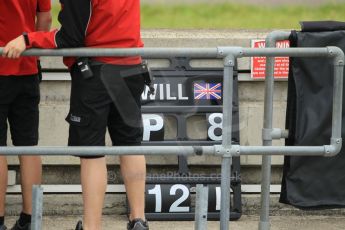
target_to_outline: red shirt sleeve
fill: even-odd
[[[56,34],[58,31],[59,30],[55,30],[48,32],[40,31],[28,33],[29,43],[30,41],[30,46],[26,48],[36,47],[39,48],[48,48],[46,49],[53,48],[57,48],[57,45],[55,40]]]
[[[37,12],[47,12],[51,10],[51,0],[38,0],[37,5]]]

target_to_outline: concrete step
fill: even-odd
[[[57,184],[61,185],[68,184],[80,184],[80,165],[50,165],[43,168],[43,184]],[[241,166],[241,178],[242,184],[259,184],[261,180],[261,166]],[[176,176],[178,171],[177,165],[160,165],[149,165],[147,169],[147,176],[155,178],[163,176],[166,177]],[[196,178],[208,175],[213,175],[211,177],[220,176],[221,169],[219,165],[189,165],[191,177]],[[108,184],[122,184],[122,178],[119,165],[108,165]],[[282,166],[273,166],[272,169],[271,184],[280,184],[282,180]],[[11,177],[12,185],[19,184],[20,180],[19,166],[11,166],[10,169],[17,173],[11,173]],[[183,175],[180,180],[184,179]]]
[[[44,207],[43,205],[44,215],[62,216],[69,215],[82,215],[82,198],[81,194],[44,194]],[[315,216],[319,215],[332,216],[345,216],[345,209],[336,209],[322,210],[308,211],[300,210],[288,205],[281,204],[278,202],[279,196],[278,194],[271,195],[270,215],[275,216],[290,216],[288,215],[305,216],[311,215]],[[125,215],[127,211],[126,200],[125,194],[106,194],[105,203],[103,211],[104,215]],[[260,194],[242,194],[242,201],[243,215],[259,215],[260,209]],[[21,196],[17,194],[15,195],[8,195],[6,201],[6,213],[11,216],[16,215],[21,211]],[[192,206],[194,206],[194,194],[192,197]]]

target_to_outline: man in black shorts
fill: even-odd
[[[38,144],[39,104],[40,99],[38,70],[36,57],[24,57],[17,60],[13,60],[5,59],[0,57],[0,146],[6,146],[7,142],[8,121],[9,124],[13,146],[33,146]],[[0,0],[0,47],[5,46],[6,43],[20,35],[24,32],[32,32],[38,30],[49,31],[51,22],[51,16],[50,12],[51,4],[51,0]],[[41,158],[38,156],[20,156],[20,173],[23,203],[22,211],[18,220],[12,230],[20,229],[25,230],[30,228],[32,205],[32,184],[41,184]],[[0,230],[7,229],[4,224],[5,206],[5,196],[8,182],[7,161],[6,156],[0,156]]]
[[[140,70],[141,66],[141,56],[119,57],[71,58],[64,58],[64,62],[69,68],[72,80],[70,111],[66,119],[70,123],[69,140],[69,146],[104,146],[106,129],[108,128],[113,144],[123,146],[140,145],[142,137],[142,122],[140,106],[140,96],[144,87],[144,80]],[[143,46],[140,33],[140,0],[71,0],[64,2],[58,18],[61,24],[61,29],[45,33],[36,32],[21,36],[8,43],[4,49],[4,56],[11,58],[18,58],[27,47],[52,48],[91,47],[96,48],[104,47],[111,48],[134,48]],[[107,172],[105,156],[93,156],[91,157],[81,157],[81,180],[83,192],[84,210],[84,222],[78,224],[76,229],[93,230],[101,229],[102,210],[107,181]],[[144,212],[145,197],[144,193],[145,189],[146,165],[144,156],[120,156],[121,170],[125,185],[131,211],[127,228],[131,230],[148,230]],[[84,71],[87,64],[93,72]]]

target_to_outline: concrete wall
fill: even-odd
[[[50,71],[44,73],[44,80],[41,85],[40,126],[40,145],[50,146],[57,145],[67,145],[68,127],[64,119],[68,111],[69,104],[70,86],[69,76],[60,58],[42,58],[43,68]],[[251,39],[263,39],[267,35],[269,31],[244,31],[222,30],[144,30],[142,33],[146,47],[206,47],[229,46],[237,46],[250,47]],[[240,123],[241,145],[261,145],[261,134],[263,114],[264,82],[251,80],[248,73],[244,73],[239,76]],[[279,81],[276,85],[274,97],[274,127],[283,128],[285,121],[286,95],[287,81]],[[49,165],[70,165],[79,164],[79,159],[72,157],[44,157],[44,164]],[[170,164],[176,164],[176,157],[150,157],[147,162],[152,165]],[[189,159],[190,164],[218,164],[220,159],[209,157],[193,157]],[[193,66],[221,66],[222,62],[213,60],[196,60],[191,62]],[[241,165],[261,165],[261,157],[251,157],[241,157]],[[250,68],[250,59],[239,59],[239,70],[249,72]],[[162,61],[149,62],[153,66],[162,66],[167,65],[167,61]],[[273,164],[280,165],[282,162],[282,157],[274,157]],[[109,164],[119,163],[117,159],[113,157],[109,159]],[[12,157],[9,161],[12,164],[17,164],[17,159]],[[283,141],[276,141],[275,145],[282,145]],[[200,126],[198,130],[203,129]]]

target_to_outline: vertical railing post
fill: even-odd
[[[235,57],[232,55],[228,55],[224,60],[224,67],[223,90],[223,123],[222,146],[223,152],[221,168],[221,199],[220,222],[220,230],[228,230],[230,225],[229,221],[230,217],[230,202],[231,170],[232,158],[230,149],[232,144],[232,122],[233,84],[233,80],[235,61]]]
[[[34,185],[32,189],[32,215],[31,230],[41,230],[42,228],[42,221],[43,201],[43,188],[39,185]]]
[[[270,195],[271,173],[271,155],[265,155],[262,157],[261,182],[261,210],[260,215],[259,230],[269,230],[270,228],[269,212],[270,208]],[[265,88],[264,113],[263,132],[268,132],[272,130],[273,110],[274,84],[274,71],[275,57],[267,57],[266,60]],[[266,48],[275,47],[277,40],[287,39],[291,33],[281,32],[277,32],[269,35],[266,39]],[[272,139],[265,139],[263,134],[263,146],[272,146]]]
[[[198,184],[196,187],[196,195],[195,214],[195,230],[207,230],[207,223],[208,203],[208,186],[202,184]]]
[[[261,210],[260,217],[259,230],[269,230],[270,228],[269,212],[270,202],[270,195],[271,173],[271,156],[267,155],[262,156],[262,160],[261,179],[262,177],[261,186]],[[274,69],[275,57],[267,57],[266,60],[265,88],[264,111],[264,116],[263,129],[268,130],[272,129],[273,107],[274,80]],[[275,41],[272,42],[270,39],[266,39],[266,47],[275,47]],[[272,146],[272,140],[263,140],[263,146]]]
[[[342,107],[343,91],[343,84],[344,80],[343,76],[344,70],[344,60],[338,59],[338,58],[334,60],[333,61],[334,76],[333,83],[333,96],[332,117],[332,139],[337,142],[339,141],[342,142],[342,140],[340,140],[342,136],[342,113],[343,105]],[[340,143],[335,143],[338,144]]]

